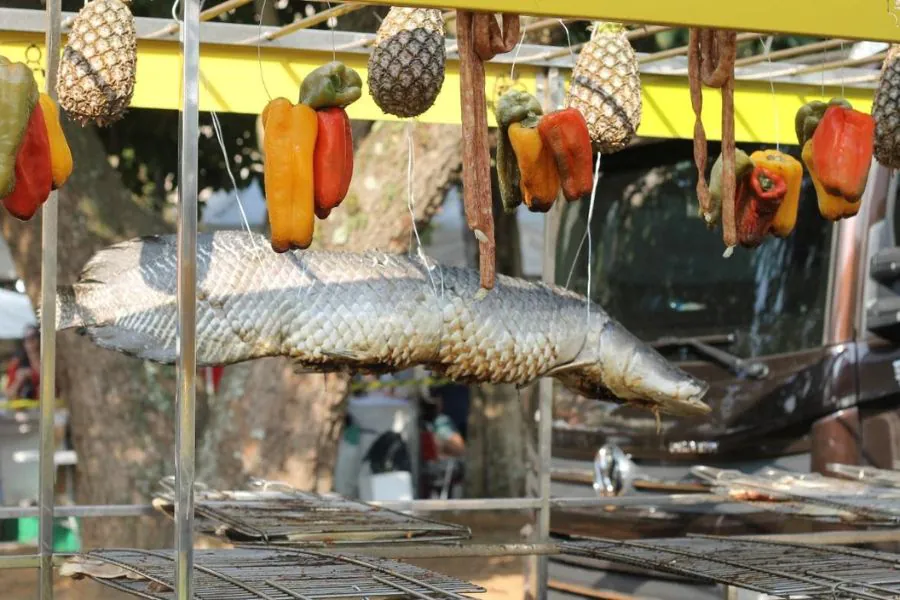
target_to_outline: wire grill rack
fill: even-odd
[[[436,521],[395,511],[335,495],[325,495],[303,492],[281,483],[252,480],[251,490],[225,491],[208,490],[201,485],[195,487],[195,530],[199,533],[223,538],[235,545],[260,545],[320,546],[324,544],[376,544],[411,542],[445,542],[471,538],[471,530],[464,526]],[[170,517],[174,517],[174,496],[171,477],[160,482],[164,492],[155,499],[154,505]]]
[[[832,507],[874,524],[900,524],[900,489],[870,485],[855,481],[827,477],[817,474],[799,474],[770,468],[752,476],[735,470],[727,470],[698,465],[690,470],[694,475],[728,489],[729,491],[750,490],[781,498],[786,498],[814,505]]]
[[[469,597],[462,594],[485,592],[483,588],[457,579],[396,561],[353,555],[338,555],[308,550],[264,547],[221,550],[199,550],[195,551],[194,597],[203,600],[307,600],[333,598],[374,598],[378,597],[461,600]],[[132,549],[102,549],[82,554],[64,564],[61,573],[72,578],[89,578],[109,587],[149,600],[174,600],[175,554],[174,550],[152,551]]]
[[[699,537],[637,540],[625,541],[603,539],[570,541],[561,544],[562,553],[598,559],[604,559],[650,569],[734,586],[782,598],[819,600],[859,599],[870,600],[896,600],[900,595],[900,555],[835,546],[818,546],[739,539]]]

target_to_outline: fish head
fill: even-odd
[[[592,320],[584,346],[568,367],[560,367],[554,375],[567,387],[588,398],[613,400],[643,407],[655,412],[679,416],[701,416],[711,413],[710,407],[702,401],[709,389],[709,385],[677,367],[650,346],[632,334],[620,324],[606,315],[598,314]]]

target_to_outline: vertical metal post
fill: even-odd
[[[183,69],[182,74],[183,104],[181,110],[179,128],[179,188],[177,231],[177,272],[178,276],[177,297],[178,316],[177,325],[177,410],[175,540],[176,544],[176,596],[178,600],[191,600],[193,578],[193,490],[195,471],[195,386],[196,364],[196,274],[198,172],[200,24],[200,0],[181,0],[182,23],[181,36]]]
[[[53,600],[53,519],[55,495],[55,420],[56,386],[55,376],[56,360],[56,303],[58,244],[58,212],[57,191],[52,191],[41,211],[42,239],[41,295],[42,318],[40,325],[40,427],[39,476],[39,531],[40,577],[39,588],[41,600]],[[46,0],[47,24],[45,42],[47,58],[45,80],[46,93],[55,100],[61,25],[61,0]]]

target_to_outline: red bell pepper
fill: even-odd
[[[576,200],[591,192],[593,187],[593,167],[591,138],[586,121],[580,111],[574,108],[566,108],[541,116],[537,129],[544,142],[551,150],[556,162],[564,195],[570,201]]]
[[[737,193],[738,202],[737,211],[738,239],[740,244],[745,247],[752,248],[758,246],[769,232],[776,213],[787,192],[787,183],[781,175],[772,170],[757,165],[746,178],[739,181]]]
[[[812,159],[815,171],[826,192],[854,202],[860,199],[865,189],[873,154],[874,136],[874,120],[871,115],[835,104],[826,110],[811,139],[812,145]]]
[[[49,196],[52,186],[52,175],[50,141],[41,106],[38,102],[33,107],[23,138],[16,155],[15,168],[15,185],[12,192],[2,199],[3,204],[12,216],[23,221],[29,221]]]
[[[318,128],[313,161],[314,194],[315,214],[320,219],[326,219],[333,208],[337,207],[347,195],[353,172],[353,144],[350,120],[345,110],[338,106],[317,110]]]

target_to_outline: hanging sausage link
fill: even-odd
[[[486,290],[492,289],[495,281],[496,257],[490,170],[484,62],[492,59],[495,54],[508,52],[514,49],[520,34],[519,16],[504,14],[502,31],[493,13],[478,13],[457,10],[458,49],[460,64],[463,146],[463,169],[464,205],[467,224],[479,241],[479,262],[482,288]]]
[[[692,106],[695,116],[694,139],[694,158],[698,173],[697,193],[701,212],[708,226],[714,227],[719,218],[720,210],[723,229],[723,240],[728,249],[737,245],[737,232],[735,210],[736,181],[735,170],[734,87],[734,65],[736,57],[736,33],[732,31],[691,28],[690,33],[688,59],[689,81]],[[720,89],[722,97],[722,185],[721,206],[714,205],[705,176],[707,160],[707,141],[702,121],[702,85]]]

